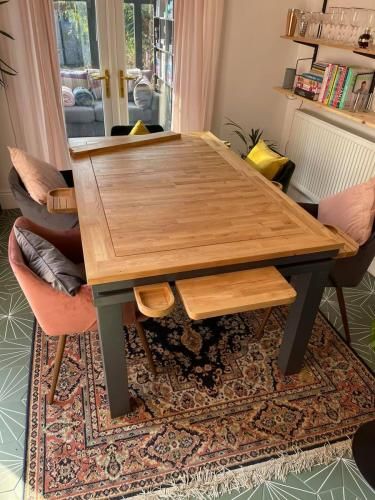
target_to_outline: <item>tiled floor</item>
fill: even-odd
[[[23,499],[23,479],[24,447],[26,416],[26,404],[33,323],[33,317],[8,264],[7,255],[7,242],[9,230],[14,219],[19,214],[15,209],[0,213],[0,500]],[[246,490],[222,496],[222,500],[360,500],[375,500],[375,492],[366,484],[352,460],[338,460],[327,466],[319,466],[308,472],[296,475],[291,473],[285,482],[275,481],[266,482],[254,490]],[[368,274],[358,289],[345,291],[348,307],[354,348],[369,365],[375,368],[375,354],[369,346],[371,322],[375,315],[375,280]],[[322,309],[334,325],[341,331],[342,326],[334,293],[331,289],[327,289],[322,304]]]

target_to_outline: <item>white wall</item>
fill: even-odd
[[[13,208],[17,206],[10,192],[8,185],[8,173],[11,167],[11,164],[7,147],[9,145],[14,147],[14,137],[10,120],[6,98],[4,89],[0,88],[0,203],[3,208]]]
[[[281,85],[286,67],[294,67],[298,51],[298,46],[279,38],[285,31],[287,9],[291,6],[302,7],[305,0],[269,0],[265,1],[251,0],[226,0],[225,4],[224,23],[222,35],[221,54],[215,99],[215,108],[212,131],[220,137],[231,141],[235,150],[241,143],[230,132],[229,128],[224,126],[226,116],[241,124],[245,129],[258,128],[264,129],[264,136],[279,143],[282,136],[283,124],[287,103],[282,97],[273,91],[272,87]]]

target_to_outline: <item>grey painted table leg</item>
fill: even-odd
[[[318,310],[325,286],[328,281],[328,275],[334,262],[329,260],[311,265],[311,271],[294,276],[291,282],[297,293],[297,299],[291,307],[289,312],[278,359],[278,363],[281,370],[285,375],[298,373],[303,365],[304,357]]]
[[[97,306],[97,314],[104,367],[108,401],[109,401],[111,417],[115,418],[130,412],[130,401],[128,385],[128,379],[125,348],[123,328],[122,304],[115,304],[111,305],[103,305]]]

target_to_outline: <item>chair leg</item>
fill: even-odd
[[[255,335],[257,339],[261,339],[263,335],[265,326],[270,316],[272,311],[272,307],[270,307],[266,309],[261,323]]]
[[[343,291],[341,287],[336,287],[336,292],[342,320],[343,325],[345,333],[347,343],[350,345],[351,343],[351,339],[347,314],[346,306]]]
[[[63,335],[59,337],[57,351],[55,356],[53,373],[52,382],[50,390],[48,397],[48,403],[53,404],[55,391],[57,385],[61,364],[64,351],[66,342],[67,335]]]
[[[156,377],[157,374],[156,368],[155,366],[149,346],[143,327],[139,321],[135,321],[135,326],[140,339],[144,350],[148,359],[149,366],[152,372]]]

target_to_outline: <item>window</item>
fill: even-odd
[[[95,68],[99,66],[98,59],[98,51],[96,41],[95,0],[54,0],[54,9],[56,28],[58,52],[60,64],[60,68]]]
[[[153,17],[154,15],[153,0],[125,0],[124,4],[125,24],[125,32],[127,56],[127,69],[135,68],[152,70],[153,66],[153,46],[154,26]]]

